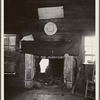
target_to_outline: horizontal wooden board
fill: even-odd
[[[64,56],[67,52],[69,55],[78,56],[79,54],[79,43],[77,42],[34,42],[26,41],[22,41],[22,48],[21,48],[23,53],[27,53],[32,54],[38,56]]]

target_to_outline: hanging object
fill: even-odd
[[[20,50],[21,48],[21,41],[34,41],[34,39],[32,35],[33,34],[25,36],[20,40],[19,45]]]
[[[24,36],[21,40],[22,41],[34,41],[34,39],[32,35],[26,35],[28,36]]]
[[[38,8],[38,15],[39,19],[45,19],[58,18],[64,18],[64,11],[63,6],[60,6],[56,7],[48,7]]]
[[[53,35],[57,32],[57,28],[56,24],[52,22],[49,22],[45,24],[44,29],[45,33],[48,35]]]

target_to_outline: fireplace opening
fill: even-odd
[[[39,62],[40,68],[40,73],[46,73],[46,71],[49,66],[49,59],[41,59],[40,64]]]
[[[35,63],[36,67],[35,80],[43,85],[51,86],[52,85],[59,85],[63,83],[63,75],[64,63],[64,59],[49,59],[51,58],[48,59],[36,58],[36,65]]]

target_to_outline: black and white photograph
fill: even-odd
[[[3,25],[2,30],[2,44],[3,50],[1,55],[3,54],[1,73],[1,88],[2,96],[1,100],[99,100],[98,97],[99,95],[96,94],[98,89],[97,87],[98,83],[98,69],[97,71],[98,65],[98,44],[97,25],[96,21],[97,16],[97,7],[96,5],[98,0],[3,0],[2,3],[3,4],[2,9],[3,9],[2,13],[3,15],[2,19]]]

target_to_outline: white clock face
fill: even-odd
[[[45,24],[44,29],[45,33],[48,35],[53,35],[57,32],[57,28],[56,24],[52,22],[49,22]]]

